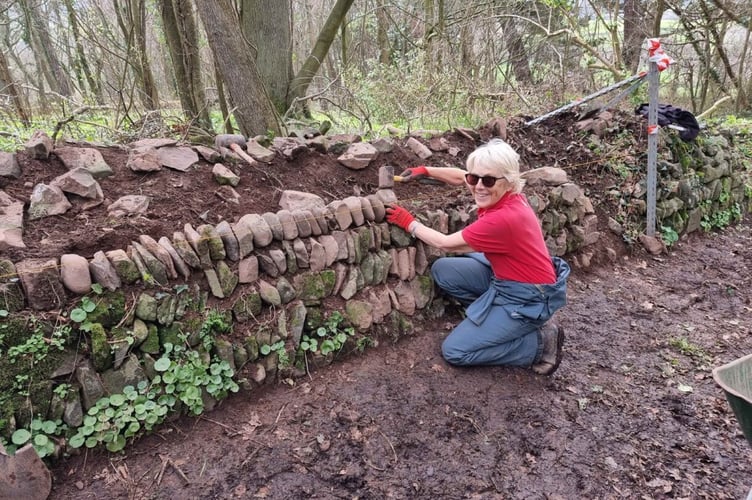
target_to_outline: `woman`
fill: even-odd
[[[519,176],[519,156],[507,143],[499,139],[493,139],[469,155],[466,169],[422,166],[408,169],[402,174],[403,182],[428,177],[453,185],[466,184],[478,207],[478,219],[460,231],[447,235],[425,226],[419,222],[404,208],[394,205],[387,209],[387,221],[400,227],[425,243],[449,253],[462,255],[436,259],[431,268],[432,276],[439,287],[467,307],[466,317],[443,342],[442,351],[444,358],[453,365],[506,365],[530,367],[540,375],[553,375],[561,362],[564,330],[549,320],[556,310],[566,304],[566,280],[571,270],[564,260],[550,256],[536,215],[521,192],[525,181]]]

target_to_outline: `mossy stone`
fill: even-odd
[[[92,361],[94,367],[97,372],[101,372],[112,367],[113,363],[113,355],[111,347],[107,337],[107,333],[103,326],[99,323],[95,323],[90,326],[89,334],[91,339]]]
[[[244,345],[245,350],[247,354],[248,360],[253,361],[257,360],[259,356],[259,343],[256,336],[249,336],[245,338]]]
[[[98,296],[90,298],[96,305],[95,309],[91,312],[87,314],[87,321],[94,323],[100,323],[105,328],[110,328],[120,323],[126,313],[125,306],[125,297],[122,291],[117,290],[113,292],[107,291]]]
[[[154,297],[146,293],[141,293],[137,300],[135,311],[136,317],[137,317],[145,321],[155,322],[157,319],[158,302]]]
[[[160,351],[160,341],[159,330],[157,326],[153,323],[149,323],[147,327],[148,333],[146,339],[141,343],[139,347],[140,351],[150,354],[158,354]]]

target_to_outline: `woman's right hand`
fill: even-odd
[[[412,167],[405,170],[400,174],[401,182],[407,182],[423,178],[430,177],[429,173],[426,166],[420,166],[416,167]]]

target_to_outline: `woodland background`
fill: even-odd
[[[406,132],[420,128],[445,129],[460,125],[475,126],[493,116],[519,114],[535,117],[645,69],[645,38],[659,37],[665,52],[677,62],[662,74],[661,100],[700,114],[711,111],[734,116],[749,115],[752,91],[750,43],[752,4],[746,0],[503,1],[475,0],[1,0],[0,5],[0,99],[2,147],[10,150],[24,142],[30,128],[43,128],[58,134],[98,140],[177,134],[193,138],[225,132],[283,135],[302,122],[326,129],[381,135],[396,127]],[[645,87],[633,94],[631,104],[647,101]]]

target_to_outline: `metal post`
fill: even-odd
[[[659,103],[659,84],[660,74],[656,62],[650,61],[648,74],[649,94],[648,123],[647,180],[647,211],[646,232],[647,236],[654,237],[656,228],[656,200],[657,178],[657,145],[658,137],[657,110]]]

